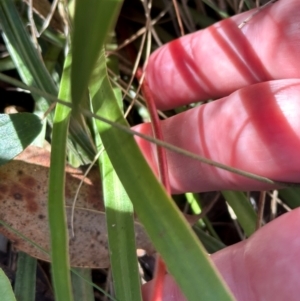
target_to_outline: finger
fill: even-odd
[[[300,209],[297,209],[280,217],[262,228],[247,240],[224,249],[212,255],[211,257],[215,265],[238,301],[248,300],[257,301],[255,300],[277,301],[286,300],[295,301],[299,299],[300,289],[299,283],[300,263],[299,253],[300,245],[300,240],[298,232],[300,225]],[[169,275],[164,284],[164,296],[163,301],[185,301],[177,286]],[[143,290],[144,301],[149,300],[148,297],[152,288],[150,282]]]
[[[225,96],[242,87],[255,83],[274,79],[299,78],[300,74],[298,59],[300,37],[299,32],[299,18],[300,2],[297,0],[279,1],[267,7],[250,20],[241,30],[236,26],[252,14],[255,10],[234,17],[215,24],[207,29],[182,37],[162,47],[151,55],[146,72],[146,77],[159,109],[165,110],[196,101]]]
[[[280,217],[263,227],[247,240],[224,250],[224,253],[220,251],[212,256],[213,260],[229,286],[238,300],[245,300],[246,296],[250,296],[248,300],[298,300],[300,291],[298,283],[300,268],[299,250],[300,246],[300,241],[298,231],[300,224],[300,209],[295,210]]]
[[[186,301],[186,300],[184,296],[181,292],[179,288],[176,284],[172,277],[170,275],[166,275],[164,280],[163,287],[163,294],[162,301]],[[142,291],[143,301],[151,301],[152,292],[154,288],[153,285],[154,283],[151,281],[142,286]]]
[[[278,181],[300,182],[300,158],[299,154],[300,144],[300,79],[265,82],[244,88],[223,99],[192,109],[161,122],[164,140],[169,143],[199,155],[230,166]],[[200,162],[171,151],[167,151],[167,157],[170,183],[173,193],[180,193],[188,191],[194,192],[229,189],[238,190],[258,190],[269,189],[270,186]],[[156,170],[155,146],[137,137],[138,143],[152,168]],[[141,132],[151,136],[151,129],[150,124],[143,124],[135,128]]]

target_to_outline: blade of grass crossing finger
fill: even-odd
[[[75,111],[77,111],[78,106],[82,100],[88,85],[92,70],[109,31],[116,20],[122,1],[118,0],[77,0],[75,5],[74,26],[74,32],[72,44],[72,51],[73,61],[71,74],[72,84],[72,97]]]
[[[246,236],[248,237],[254,233],[256,229],[257,214],[256,213],[252,205],[243,192],[231,191],[222,191],[222,193],[227,202],[233,210],[236,216],[238,221],[242,228]]]
[[[52,271],[52,276],[54,288],[55,301],[73,301],[71,288],[70,267],[68,252],[68,236],[66,224],[64,193],[65,175],[66,149],[67,134],[71,109],[63,105],[58,104],[55,111],[52,136],[51,164],[49,174],[48,217],[49,215],[51,253]],[[68,55],[65,61],[64,69],[60,86],[59,98],[70,101],[70,91],[69,87],[70,73],[70,67],[71,57]]]
[[[106,211],[106,220],[108,232],[108,238],[115,295],[117,300],[131,301],[132,300],[142,300],[141,294],[136,251],[133,212],[133,207],[131,202],[111,164],[106,152],[103,152],[99,160],[99,164],[102,177],[102,184],[103,194]],[[92,97],[92,102],[94,107],[101,107],[103,100],[103,89],[111,91],[110,83],[101,84],[106,72],[105,66],[106,62],[104,51],[102,51],[98,59],[97,67],[93,71],[90,84],[90,90]],[[103,146],[98,132],[100,130],[98,122],[94,120],[95,132],[95,140],[98,150]],[[121,95],[116,90],[114,95],[118,95],[121,101]]]
[[[231,296],[214,270],[203,248],[174,204],[169,198],[149,168],[133,139],[125,133],[114,128],[110,128],[105,125],[105,129],[101,132],[101,138],[112,163],[129,196],[140,219],[157,249],[167,264],[168,269],[177,281],[188,300],[199,300],[199,296],[202,296],[203,300],[232,300]],[[115,105],[112,94],[104,98],[108,100],[101,106],[101,115],[108,116],[113,111]],[[118,120],[123,123],[121,111],[119,116],[114,116],[114,120]],[[184,275],[191,275],[188,278]]]
[[[112,164],[118,175],[138,214],[148,233],[166,262],[169,269],[176,279],[189,300],[199,300],[199,296],[203,296],[203,300],[233,300],[232,296],[223,284],[210,263],[204,250],[189,227],[156,179],[139,150],[132,136],[101,122],[97,121],[97,126],[100,130],[101,138]],[[85,30],[78,30],[80,25],[76,25],[76,13],[80,11],[78,3],[84,4],[79,1],[76,5],[73,44],[72,90],[72,98],[77,97],[75,101],[78,105],[87,86],[81,80],[82,76],[88,82],[92,68],[103,46],[103,40],[97,39],[92,34],[94,30],[89,31],[89,27],[84,26]],[[99,91],[102,101],[101,107],[98,103],[93,104],[95,112],[114,121],[117,121],[126,126],[127,124],[123,117],[111,88],[107,89],[110,85],[107,76],[99,80]],[[86,25],[91,24],[91,20],[99,18],[98,11],[94,9],[89,9],[89,13],[85,17]],[[87,65],[82,66],[84,71],[82,75],[79,62],[87,60],[91,62]],[[81,77],[75,80],[77,72],[73,68],[76,64],[81,73]],[[88,53],[82,48],[82,42],[90,47]],[[173,235],[176,230],[176,237]],[[76,45],[76,35],[78,35]],[[186,275],[191,275],[187,279]]]
[[[175,278],[189,301],[198,300],[200,295],[203,300],[234,300],[229,292],[210,263],[206,253],[203,248],[175,205],[165,192],[150,169],[137,146],[132,136],[107,124],[97,121],[97,126],[101,134],[101,138],[113,166],[126,191],[132,202],[140,220],[144,225],[149,235],[157,249],[165,261],[170,272]],[[102,78],[99,78],[98,94],[103,103],[94,103],[94,111],[102,116],[125,125],[127,125],[119,108],[112,89],[108,89],[110,85],[106,72],[102,72]],[[106,68],[104,62],[102,67]]]
[[[0,290],[1,300],[4,301],[16,301],[15,295],[14,295],[11,284],[8,278],[5,274],[4,272],[0,267]]]
[[[151,136],[145,135],[139,132],[137,132],[129,128],[127,124],[118,123],[106,118],[103,116],[99,116],[85,109],[82,109],[82,114],[86,117],[94,118],[107,124],[121,131],[125,132],[129,135],[136,135],[145,140],[162,146],[171,151],[185,156],[196,160],[200,162],[214,166],[218,168],[223,169],[250,179],[254,179],[259,182],[266,183],[283,187],[300,187],[300,183],[288,182],[284,182],[273,180],[269,178],[264,177],[236,168],[214,161],[185,150],[163,141],[156,139]],[[29,86],[17,80],[2,73],[0,73],[0,79],[5,82],[9,83],[12,85],[25,89],[42,96],[46,98],[50,101],[54,103],[60,103],[72,109],[72,104],[56,97],[35,87]]]
[[[35,300],[36,284],[36,272],[37,260],[22,252],[18,252],[18,259],[16,277],[14,287],[15,296],[18,301],[31,301]]]

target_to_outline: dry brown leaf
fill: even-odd
[[[49,253],[49,232],[47,212],[48,180],[50,153],[43,149],[31,146],[12,161],[0,167],[0,219],[10,226],[41,247]],[[74,227],[75,237],[69,240],[70,261],[72,266],[94,268],[105,268],[109,266],[109,255],[107,240],[106,222],[101,192],[99,175],[97,170],[92,170],[82,186],[77,200],[74,218]],[[70,222],[71,208],[77,188],[83,176],[82,170],[66,167],[66,180],[65,195],[69,234],[71,238]],[[4,226],[0,226],[0,232],[10,239],[18,249],[40,259],[49,261],[49,256]],[[141,224],[136,221],[135,226],[136,231],[137,247],[145,250],[149,253],[153,252],[153,248]]]

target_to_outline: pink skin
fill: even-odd
[[[190,110],[162,122],[162,130],[166,141],[210,159],[279,181],[300,182],[300,66],[299,61],[300,37],[299,0],[279,1],[258,14],[240,30],[236,28],[250,13],[239,15],[216,24],[204,30],[186,36],[162,47],[151,56],[146,72],[147,79],[159,109],[168,109],[195,101],[223,97],[216,101]],[[264,227],[247,240],[218,252],[211,257],[227,283],[238,300],[299,300],[300,292],[299,278],[300,270],[300,241],[298,230],[300,226],[300,208],[281,217]],[[227,189],[256,190],[270,189],[270,186],[200,163],[176,153],[167,152],[171,188],[173,193]],[[166,276],[163,301],[169,300],[179,301],[184,299],[170,276]],[[138,142],[150,165],[156,170],[156,161],[151,144],[137,137]],[[134,128],[143,133],[151,134],[150,124],[143,124]],[[143,288],[144,300],[148,300],[151,283]]]
[[[299,278],[300,266],[299,252],[300,248],[299,230],[300,224],[300,208],[293,211],[280,217],[262,228],[247,240],[226,248],[212,255],[211,258],[237,300],[244,301],[256,301],[260,300],[269,301],[281,301],[285,300],[294,301],[298,301],[300,294]],[[186,301],[172,278],[168,275],[165,279],[164,286],[163,301]],[[150,301],[149,297],[151,294],[151,282],[144,285],[143,290],[144,301]]]

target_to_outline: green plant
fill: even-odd
[[[66,300],[79,299],[82,292],[72,293],[66,224],[64,192],[65,174],[65,153],[74,165],[92,161],[98,152],[105,148],[98,160],[102,177],[103,190],[105,203],[115,291],[117,300],[141,300],[139,277],[135,255],[133,208],[144,225],[155,246],[164,259],[169,270],[174,276],[189,300],[198,300],[199,296],[203,296],[203,300],[233,300],[210,264],[203,247],[173,202],[147,165],[130,132],[128,123],[123,114],[123,105],[118,76],[119,69],[127,67],[111,54],[108,59],[104,53],[114,53],[109,47],[118,47],[113,30],[122,3],[118,1],[76,0],[74,16],[72,2],[65,9],[68,13],[66,21],[71,34],[66,36],[46,30],[39,41],[44,57],[54,59],[55,64],[45,64],[40,58],[40,54],[25,28],[24,23],[12,0],[3,0],[0,4],[0,18],[4,39],[12,61],[23,82],[15,84],[31,91],[37,105],[34,113],[48,112],[47,123],[52,149],[50,173],[48,209],[51,233],[51,252],[53,282],[56,300]],[[244,193],[224,192],[224,196],[236,197],[242,204],[235,211],[246,235],[253,233],[253,222],[255,215]],[[206,25],[216,21],[204,15],[198,18],[194,7],[188,7],[185,17],[185,26],[196,27],[197,21]],[[161,39],[165,42],[173,38],[160,23],[157,29]],[[29,129],[33,136],[21,143],[24,148],[39,134]],[[206,1],[222,17],[229,15],[217,7],[210,1]],[[146,25],[150,23],[148,7],[145,5]],[[148,49],[138,54],[146,59],[149,53],[150,43]],[[200,229],[209,228],[209,220],[199,225]],[[128,91],[138,88],[130,80]],[[14,85],[14,81],[1,74],[0,79],[9,81]],[[154,7],[162,10],[160,1],[156,1]],[[52,102],[56,102],[55,114],[51,110]],[[94,299],[89,285],[88,299]],[[78,271],[76,281],[83,278]],[[64,56],[64,47],[71,50]],[[163,142],[152,140],[158,144],[166,146]],[[86,290],[85,279],[81,286]],[[248,6],[252,5],[250,1],[245,1]],[[15,153],[5,160],[12,159]],[[215,162],[205,161],[211,165]],[[271,180],[260,178],[264,181]]]

